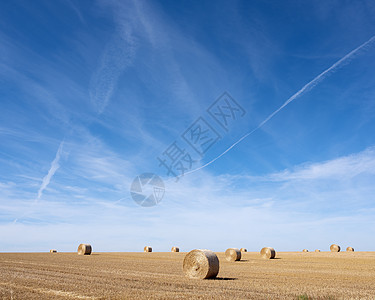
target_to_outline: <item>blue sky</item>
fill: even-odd
[[[141,251],[145,245],[151,245],[155,251],[169,251],[174,244],[184,252],[198,247],[221,251],[229,247],[245,247],[250,251],[257,251],[264,246],[271,246],[280,251],[298,251],[304,248],[327,250],[332,242],[359,250],[375,250],[375,186],[375,40],[375,5],[373,1],[99,1],[15,1],[0,2],[0,251],[48,251],[51,247],[63,251],[75,251],[80,242],[92,243],[94,251]],[[296,93],[297,97],[262,126],[210,165],[180,178],[177,182],[157,160],[175,141],[193,160],[192,171],[213,160],[246,134],[252,131]],[[129,188],[135,176],[150,171],[164,179],[165,194],[158,206],[140,207],[131,198]],[[181,136],[200,117],[215,130],[219,138],[203,155],[199,155]],[[225,130],[206,111],[225,91],[243,108],[245,113],[234,118]],[[310,82],[309,89],[300,94],[301,89]]]

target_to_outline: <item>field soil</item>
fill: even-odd
[[[154,253],[94,253],[88,256],[80,256],[75,253],[0,253],[0,298],[5,299],[375,299],[375,252],[336,253],[324,252],[317,253],[277,252],[276,259],[268,260],[261,259],[259,253],[243,253],[241,261],[235,262],[227,262],[223,253],[217,253],[220,261],[220,270],[217,278],[213,280],[198,280],[186,278],[181,270],[185,253]]]

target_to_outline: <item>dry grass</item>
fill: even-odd
[[[265,260],[260,257],[259,252],[242,253],[242,260],[237,263],[226,262],[224,253],[217,253],[220,263],[220,270],[216,280],[195,280],[186,278],[182,270],[182,265],[186,253],[94,253],[89,256],[79,256],[75,253],[57,253],[53,255],[49,253],[0,253],[0,299],[63,299],[177,299],[288,299],[373,299],[375,294],[375,252],[347,252],[338,253],[326,252],[315,253],[289,252],[277,252],[277,259]]]

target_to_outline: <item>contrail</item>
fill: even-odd
[[[51,164],[51,166],[46,176],[43,178],[42,183],[38,191],[38,196],[37,194],[36,203],[41,197],[43,192],[47,187],[49,184],[51,179],[60,166],[59,163],[64,142],[65,141],[62,141],[59,147],[55,157]]]
[[[50,182],[52,177],[59,168],[60,167],[59,163],[64,143],[64,139],[60,144],[55,157],[51,164],[51,166],[46,176],[42,179],[42,183],[38,191],[37,197],[35,199],[31,205],[31,208],[36,205],[41,198],[44,190],[46,189]],[[13,223],[17,223],[18,220],[24,218],[27,214],[31,213],[31,209],[29,212],[25,212],[21,217],[14,219]]]
[[[255,128],[243,136],[237,141],[218,156],[213,159],[207,163],[203,165],[180,176],[186,175],[195,172],[204,168],[208,166],[224,155],[234,147],[242,141],[264,125],[272,118],[294,100],[301,96],[304,93],[311,90],[318,84],[342,65],[346,63],[350,62],[359,51],[363,49],[375,40],[375,35],[367,41],[350,52],[335,63],[330,67],[317,76],[312,80],[306,84],[298,91],[284,102],[285,103],[272,113]]]

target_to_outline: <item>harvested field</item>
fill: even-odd
[[[217,253],[220,261],[220,269],[217,279],[208,280],[187,279],[182,270],[182,263],[186,253],[142,253],[93,253],[88,256],[80,256],[75,253],[20,253],[0,253],[0,299],[83,299],[166,298],[173,299],[177,298],[214,299],[232,298],[247,299],[295,299],[303,295],[320,299],[374,299],[375,291],[375,252],[348,252],[337,253],[325,252],[316,253],[288,252],[278,252],[275,259],[265,260],[260,257],[259,252],[242,253],[242,260],[236,263],[226,261],[224,253]]]

